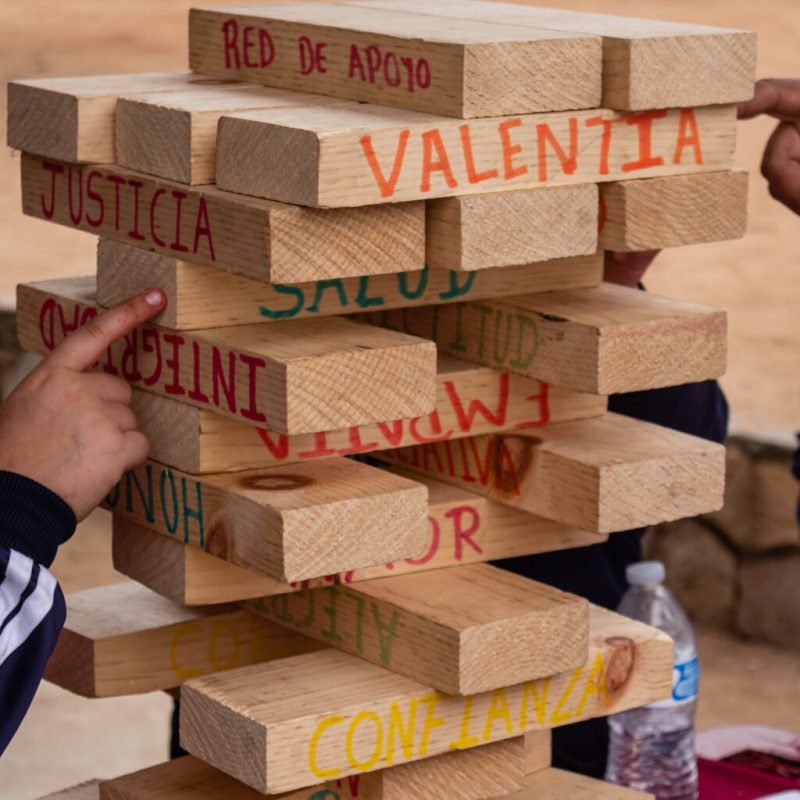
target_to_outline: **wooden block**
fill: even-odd
[[[374,330],[342,318],[285,321],[280,325],[257,324],[179,334],[148,323],[111,346],[97,368],[124,378],[133,385],[199,407],[213,408],[217,413],[281,433],[313,432],[378,420],[401,418],[429,412],[435,403],[436,348],[433,343],[409,337],[394,339],[395,333],[376,336]],[[22,347],[42,354],[50,351],[71,332],[98,314],[94,277],[56,280],[18,286],[18,336]]]
[[[272,659],[287,657],[320,649],[317,643],[244,611],[230,606],[200,609],[190,609],[176,605],[138,584],[129,582],[66,595],[68,617],[45,671],[45,679],[63,688],[86,697],[110,697],[175,688],[187,679]]]
[[[249,571],[197,548],[185,546],[182,541],[173,539],[118,515],[113,516],[113,557],[115,569],[175,602],[187,605],[216,604],[277,595],[336,584],[348,585],[390,576],[592,545],[605,541],[605,536],[571,528],[428,478],[413,476],[429,490],[427,541],[423,552],[417,556],[376,566],[349,570],[344,573],[289,584]]]
[[[742,238],[747,225],[748,172],[732,171],[630,181],[608,184],[601,186],[601,242],[601,249],[632,252]]]
[[[451,305],[372,313],[363,317],[371,323],[435,340],[440,351],[470,362],[492,366],[579,391],[604,395],[658,388],[715,378],[723,374],[726,366],[726,313],[703,306],[675,300],[604,282],[599,288],[523,296]]]
[[[596,419],[557,424],[531,432],[491,435],[383,452],[380,458],[530,512],[584,529],[608,533],[638,528],[718,510],[724,503],[725,451],[722,445],[628,417],[610,414]]]
[[[246,604],[248,609],[324,643],[431,686],[444,693],[464,695],[483,692],[565,671],[585,662],[588,652],[588,604],[584,599],[486,564],[473,564],[433,572],[385,578],[348,587],[332,586],[307,590]]]
[[[447,753],[412,764],[403,764],[373,773],[358,775],[281,795],[279,800],[449,800],[455,796],[460,800],[483,800],[490,796],[501,796],[519,789],[527,779],[523,771],[523,751],[538,757],[548,752],[549,731],[537,731],[524,736],[475,748],[469,751]],[[102,783],[99,800],[242,800],[258,800],[264,796],[191,755]],[[547,770],[549,763],[539,767]]]
[[[80,784],[80,785],[39,798],[39,800],[99,800],[99,787],[101,782],[98,780],[93,780]]]
[[[264,88],[247,84],[239,84],[231,87],[212,87],[205,91],[175,92],[165,95],[161,93],[119,99],[116,111],[116,163],[124,167],[187,184],[214,184],[217,121],[225,113],[288,106],[328,105],[339,101],[319,95]]]
[[[73,162],[113,163],[115,159],[114,122],[117,99],[122,96],[135,96],[143,94],[179,92],[186,94],[205,91],[211,86],[242,87],[241,81],[212,78],[187,72],[166,72],[96,76],[51,78],[11,81],[8,87],[8,146],[26,152],[49,158]]]
[[[101,240],[98,247],[97,268],[97,297],[102,306],[112,306],[147,288],[160,287],[168,296],[168,306],[154,321],[172,329],[187,330],[261,322],[356,313],[378,307],[387,309],[456,302],[472,299],[593,287],[601,283],[603,272],[602,254],[534,263],[522,266],[482,270],[470,273],[435,269],[381,276],[367,276],[284,285],[272,285],[110,240]]]
[[[603,40],[603,105],[620,110],[633,110],[728,103],[746,100],[752,96],[756,69],[756,34],[748,31],[581,12],[470,0],[448,0],[426,7],[413,0],[352,0],[349,5],[387,10],[425,13],[442,17],[548,29],[600,36]]]
[[[654,796],[648,793],[615,785],[559,769],[549,768],[526,779],[524,789],[507,797],[506,800],[564,800],[568,798],[572,800],[655,800]]]
[[[206,8],[190,10],[190,65],[193,70],[226,78],[239,77],[267,85],[465,118],[596,107],[601,97],[602,46],[599,37],[534,30],[460,20],[432,20],[425,16],[323,4]]]
[[[672,685],[673,645],[664,633],[592,606],[590,654],[585,666],[551,677],[467,697],[442,695],[421,684],[340,652],[328,650],[191,681],[182,686],[181,742],[190,752],[261,792],[277,792],[408,762],[513,737],[532,730],[554,727],[647,704],[668,697]],[[225,736],[226,748],[218,747],[219,736]]]
[[[480,270],[596,253],[598,249],[598,188],[593,183],[574,186],[559,186],[541,189],[439,199],[428,202],[426,214],[426,263],[432,268],[463,270]]]
[[[287,583],[419,555],[426,542],[427,488],[415,481],[346,458],[295,465],[289,473],[279,468],[198,477],[178,472],[152,461],[128,472],[103,503],[113,512],[250,570]]]
[[[624,113],[601,109],[463,121],[371,106],[339,106],[323,108],[280,108],[221,117],[218,133],[217,180],[218,188],[305,206],[345,207],[549,187],[557,185],[594,183],[729,169],[733,168],[736,139],[736,107],[729,105]]]
[[[322,458],[361,454],[433,441],[458,439],[483,433],[531,428],[554,422],[601,416],[607,409],[606,397],[551,387],[536,380],[443,356],[438,359],[436,402],[433,412],[423,417],[351,427],[343,430],[295,435],[276,434],[150,392],[135,390],[132,404],[142,430],[151,441],[151,459],[197,475],[295,463]]]
[[[182,253],[192,261],[270,283],[292,283],[423,269],[424,262],[424,209],[422,204],[399,204],[383,208],[321,211],[244,198],[212,187],[194,188],[113,166],[73,165],[22,154],[23,212],[32,216],[171,256]]]

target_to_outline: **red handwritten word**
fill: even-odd
[[[243,65],[248,68],[265,68],[270,66],[274,61],[276,54],[274,42],[267,28],[263,27],[247,26],[240,29],[238,22],[235,18],[230,18],[224,22],[221,28],[223,38],[226,69],[241,69]]]
[[[592,152],[582,140],[582,130],[602,127],[597,163],[584,168],[602,176],[611,174],[610,157],[616,141],[615,131],[623,127],[635,127],[638,152],[635,158],[619,165],[620,172],[627,174],[663,166],[669,157],[673,165],[683,164],[688,152],[696,165],[704,164],[701,136],[694,109],[685,109],[680,112],[674,150],[662,155],[653,152],[653,124],[668,117],[668,111],[653,111],[623,114],[613,120],[600,116],[587,118],[571,117],[566,121],[568,139],[561,141],[549,123],[541,122],[526,131],[524,117],[504,119],[497,127],[499,150],[499,163],[478,165],[474,150],[471,126],[468,122],[459,128],[458,153],[449,149],[440,128],[432,128],[418,132],[421,157],[412,161],[420,164],[419,191],[426,194],[431,191],[434,178],[438,177],[452,190],[459,187],[460,181],[472,185],[494,180],[512,182],[526,176],[534,167],[538,183],[545,184],[550,181],[550,153],[557,159],[561,175],[574,175],[579,168],[579,160],[591,157]],[[411,128],[399,131],[390,171],[383,167],[377,155],[371,133],[362,137],[359,143],[382,198],[394,197],[409,152],[412,133]],[[465,165],[465,176],[459,176],[453,168],[453,163]]]
[[[363,49],[351,43],[349,59],[348,78],[353,79],[357,78],[364,82],[375,84],[380,78],[385,85],[391,88],[397,88],[404,84],[406,90],[411,93],[418,89],[423,90],[430,88],[432,77],[429,63],[425,58],[416,59],[406,56],[399,56],[392,51],[383,51],[378,45],[372,44]]]
[[[403,563],[414,567],[435,566],[439,561],[443,566],[483,560],[485,551],[481,543],[485,530],[483,520],[477,505],[463,504],[448,509],[443,512],[434,508],[429,517],[429,543],[424,553],[417,557],[405,559]],[[337,576],[328,576],[323,579],[324,583],[332,584],[338,581],[348,584],[355,581],[356,571],[352,570]],[[292,588],[314,588],[320,580],[291,583]],[[387,571],[394,571],[398,566],[392,561],[384,565]]]
[[[186,340],[184,336],[160,328],[144,326],[136,329],[108,349],[99,367],[108,374],[120,375],[131,384],[156,388],[168,395],[185,396],[195,404],[211,407],[256,422],[266,423],[266,415],[259,409],[258,379],[266,365],[265,360],[245,353],[226,350],[210,343]],[[98,314],[97,309],[76,303],[66,304],[54,298],[47,298],[41,305],[38,317],[41,343],[49,352],[70,333]],[[245,399],[238,396],[237,382],[247,386]]]
[[[74,226],[123,233],[128,239],[173,252],[198,254],[202,247],[213,262],[216,258],[207,203],[205,197],[144,182],[135,178],[103,171],[95,167],[87,168],[43,160],[40,167],[51,176],[49,193],[42,193],[40,199],[42,215],[49,220],[55,217],[66,223],[68,219]],[[185,242],[180,238],[187,223],[193,231],[193,241]],[[158,221],[169,223],[168,227],[174,234],[161,233]],[[190,198],[189,209],[183,205]]]
[[[521,483],[517,461],[503,436],[490,436],[460,439],[453,442],[445,441],[384,452],[381,457],[422,471],[427,474],[456,478],[468,484],[477,484],[484,487],[492,487],[506,495],[521,495]]]
[[[285,435],[277,436],[259,427],[258,432],[273,459],[280,461],[300,459],[305,460],[357,454],[394,448],[410,443],[419,444],[445,441],[454,437],[472,435],[476,428],[502,430],[513,424],[517,429],[546,425],[550,419],[548,386],[540,383],[540,391],[525,398],[534,405],[533,417],[509,423],[510,373],[498,373],[494,400],[487,406],[487,388],[481,387],[480,396],[463,398],[456,382],[451,380],[443,381],[437,408],[428,415],[407,420],[398,420],[366,426],[355,426],[346,430],[347,444],[343,446],[334,446],[331,440],[343,434],[320,432],[314,435],[314,446],[305,450],[299,449],[290,437]],[[453,419],[453,424],[444,426],[442,418]]]

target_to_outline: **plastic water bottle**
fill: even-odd
[[[630,588],[621,601],[619,613],[658,628],[667,633],[675,642],[672,698],[609,717],[610,743],[606,778],[609,782],[654,794],[658,800],[696,800],[698,796],[698,778],[695,748],[694,725],[699,675],[699,668],[693,631],[688,618],[670,591],[663,585],[665,570],[663,563],[650,561],[633,564],[627,568],[626,575]]]

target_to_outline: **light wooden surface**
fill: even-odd
[[[174,92],[169,95],[149,94],[119,100],[116,111],[116,163],[127,168],[186,184],[212,184],[215,180],[217,122],[224,113],[284,106],[302,106],[336,103],[333,99],[318,95],[265,88],[256,85],[235,83],[231,86],[212,86],[204,91]]]
[[[442,306],[372,313],[365,316],[369,322],[436,341],[440,351],[471,362],[492,366],[579,391],[607,395],[676,385],[718,377],[726,371],[726,314],[718,310],[607,283],[593,289],[546,293]]]
[[[169,255],[184,254],[193,261],[255,279],[275,283],[290,283],[423,269],[424,261],[424,208],[419,202],[379,208],[323,211],[246,198],[210,187],[195,188],[110,165],[77,166],[24,154],[21,159],[23,210],[27,215]]]
[[[230,606],[190,609],[177,605],[132,581],[66,595],[67,621],[45,671],[45,680],[85,697],[112,697],[174,688],[189,678],[278,658],[283,658],[320,649],[318,644],[281,626]]]
[[[432,342],[376,330],[339,317],[310,320],[288,320],[279,325],[257,324],[179,334],[149,323],[111,346],[97,368],[122,377],[133,385],[199,407],[211,408],[226,416],[280,433],[305,433],[429,413],[436,402],[436,348]],[[46,354],[70,332],[98,314],[94,277],[21,284],[18,290],[17,321],[21,348]]]
[[[588,530],[608,533],[638,528],[719,510],[723,504],[725,476],[725,451],[722,445],[618,414],[610,414],[595,419],[551,425],[536,431],[482,436],[451,443],[444,442],[386,452],[380,456],[393,463],[527,511]]]
[[[198,477],[182,473],[150,461],[128,473],[103,503],[115,513],[250,570],[287,583],[419,555],[426,543],[427,487],[408,479],[349,459],[298,464],[289,472],[279,468]]]
[[[531,263],[567,257],[590,255],[598,251],[598,189],[593,183],[573,186],[559,186],[532,190],[446,198],[428,202],[426,210],[426,262],[429,267],[469,271]]]
[[[466,118],[592,107],[599,105],[601,95],[602,45],[598,37],[456,19],[445,20],[388,11],[308,3],[282,6],[228,6],[190,11],[190,67],[195,71],[225,77],[239,77],[263,84]]]
[[[396,10],[454,18],[595,35],[603,38],[603,105],[622,110],[634,110],[727,103],[748,100],[752,95],[756,66],[756,35],[747,31],[670,22],[473,0],[447,0],[428,6],[413,0],[350,0],[349,5]]]
[[[169,328],[186,330],[362,312],[377,308],[400,308],[520,294],[593,287],[601,283],[603,271],[602,255],[544,261],[521,266],[481,270],[470,273],[433,269],[382,276],[367,276],[284,285],[273,285],[111,240],[101,240],[97,253],[97,292],[100,305],[112,306],[147,288],[159,287],[167,294],[168,306],[154,321]]]
[[[11,81],[8,91],[8,146],[16,149],[49,158],[73,162],[113,163],[115,159],[115,110],[118,97],[154,93],[180,92],[188,95],[196,91],[203,91],[210,85],[239,84],[185,72],[154,72],[114,75],[97,75],[82,77],[62,77]]]
[[[548,748],[549,731],[538,731],[514,739],[493,743],[464,752],[447,753],[413,764],[403,764],[373,773],[358,775],[281,795],[279,800],[449,800],[455,796],[460,800],[483,800],[490,796],[502,796],[518,790],[527,780],[524,770],[524,756],[527,751],[537,759],[537,770],[549,768]],[[99,800],[227,800],[258,800],[264,796],[191,755],[102,783]]]
[[[246,607],[274,622],[448,694],[474,694],[562,672],[584,663],[588,653],[588,603],[583,599],[486,564],[473,564],[432,572],[391,577],[347,587],[333,586],[313,589],[248,603]]]
[[[549,768],[526,779],[524,789],[507,797],[506,800],[575,800],[655,800],[654,796],[648,793],[611,784],[555,768]]]
[[[736,170],[732,171],[629,181],[602,185],[601,190],[601,225],[600,244],[602,249],[633,252],[743,238],[747,229],[748,187],[748,172]]]
[[[134,390],[132,406],[139,420],[139,426],[151,442],[151,459],[196,474],[232,471],[372,452],[433,441],[452,440],[485,433],[533,428],[549,423],[594,417],[604,414],[608,405],[605,397],[549,386],[530,378],[475,365],[445,356],[438,358],[435,408],[429,415],[352,427],[335,431],[293,435],[279,434],[237,422],[230,418],[145,391]]]
[[[462,121],[413,112],[364,105],[342,106],[303,109],[281,108],[221,117],[218,133],[217,180],[218,188],[305,206],[344,207],[547,187],[552,185],[594,183],[728,169],[733,167],[736,138],[735,106],[730,105],[624,113],[600,109]]]
[[[333,649],[190,681],[182,686],[181,742],[191,753],[264,793],[283,791],[405,762],[512,737],[531,730],[553,727],[642,705],[668,696],[672,683],[673,649],[671,640],[661,632],[594,606],[591,611],[590,657],[583,667],[552,677],[468,697],[442,695],[421,684]],[[221,734],[227,744],[223,750],[218,745]]]
[[[175,602],[188,605],[216,604],[270,596],[336,584],[349,585],[369,580],[532,554],[592,545],[605,541],[605,536],[562,525],[429,478],[413,475],[414,479],[426,486],[429,492],[427,539],[424,550],[414,557],[375,566],[349,570],[342,574],[287,584],[245,569],[205,551],[191,547],[118,515],[114,517],[113,558],[115,569]]]

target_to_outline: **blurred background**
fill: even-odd
[[[666,561],[672,586],[699,626],[700,653],[704,669],[698,727],[748,723],[772,724],[800,734],[800,546],[794,513],[798,490],[787,469],[794,432],[800,428],[800,220],[772,201],[758,172],[762,149],[775,123],[760,120],[740,125],[738,164],[752,172],[749,233],[744,241],[676,249],[659,257],[646,281],[650,291],[727,309],[730,326],[729,372],[723,382],[731,404],[733,440],[729,460],[729,499],[724,511],[707,519],[668,526],[651,537],[651,554]],[[0,0],[0,103],[5,126],[7,81],[19,78],[187,69],[187,0]],[[90,778],[115,776],[166,759],[170,700],[165,694],[88,702],[45,683],[20,732],[0,763],[0,798],[26,800]],[[0,367],[6,389],[22,368],[15,347],[13,316],[15,288],[17,282],[94,273],[95,237],[21,216],[18,156],[5,148],[0,153]],[[759,76],[800,76],[800,5],[794,0],[564,0],[541,0],[540,5],[757,30],[759,37]],[[109,515],[101,511],[92,516],[60,554],[54,569],[66,592],[121,580],[110,564]]]

